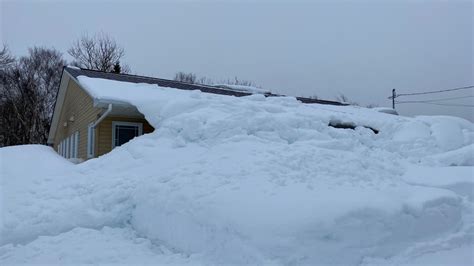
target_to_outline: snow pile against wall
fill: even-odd
[[[366,108],[302,104],[290,97],[266,98],[260,95],[239,98],[163,88],[153,85],[128,83],[79,77],[80,81],[96,99],[134,104],[156,129],[153,133],[139,137],[103,156],[77,165],[66,162],[50,150],[36,146],[16,147],[0,150],[0,158],[4,165],[20,164],[20,154],[32,150],[44,149],[44,165],[60,165],[55,169],[39,168],[28,172],[11,166],[2,177],[2,210],[0,262],[20,261],[26,254],[42,264],[55,259],[37,255],[53,251],[55,241],[74,248],[71,237],[81,238],[78,230],[87,230],[82,243],[91,243],[96,238],[98,245],[107,245],[103,239],[118,239],[117,249],[138,250],[139,257],[124,251],[124,262],[148,262],[147,258],[174,263],[190,263],[219,264],[261,264],[294,265],[308,264],[377,265],[401,262],[429,253],[469,250],[473,245],[472,193],[462,187],[473,186],[473,161],[474,125],[464,120],[445,117],[408,118],[377,112]],[[336,123],[355,125],[353,129],[334,128],[327,125]],[[24,160],[24,165],[38,164],[33,160]],[[368,127],[379,130],[377,135]]]

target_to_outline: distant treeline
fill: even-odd
[[[73,65],[78,67],[108,72],[121,73],[131,73],[131,68],[122,62],[125,52],[123,47],[107,34],[100,33],[92,36],[85,35],[73,42],[67,53],[73,58],[73,62],[67,62],[64,58],[62,53],[54,48],[50,48],[34,46],[29,49],[27,55],[19,57],[13,56],[5,44],[0,50],[0,147],[13,145],[28,144],[46,144],[60,82],[63,66],[68,65]],[[213,84],[212,80],[204,77],[198,78],[192,73],[176,72],[175,80],[192,83]],[[235,78],[221,83],[253,86],[253,82],[242,80]]]

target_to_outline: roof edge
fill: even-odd
[[[54,142],[55,135],[59,121],[59,117],[61,112],[66,92],[69,82],[71,75],[65,71],[66,67],[63,67],[63,70],[61,76],[60,84],[56,95],[56,99],[52,117],[51,119],[51,123],[50,128],[48,134],[47,144],[53,144]]]

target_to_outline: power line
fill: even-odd
[[[470,89],[474,88],[474,85],[470,85],[470,86],[461,87],[449,89],[440,90],[434,91],[420,92],[410,93],[406,93],[396,94],[395,97],[403,96],[420,95],[430,94],[437,93],[453,91],[461,90]]]
[[[474,96],[462,96],[458,97],[452,97],[448,98],[434,99],[424,100],[406,101],[398,101],[395,103],[418,103],[431,102],[435,102],[451,100],[460,99],[470,98],[474,98]]]
[[[407,104],[414,103],[429,104],[433,105],[444,106],[449,106],[466,107],[474,107],[474,105],[462,104],[457,104],[439,103],[434,102],[418,101],[398,101],[394,103],[401,104],[409,103]]]
[[[470,86],[459,87],[455,88],[447,89],[432,91],[419,92],[409,93],[405,93],[397,94],[395,89],[392,89],[392,96],[391,96],[387,98],[392,100],[392,108],[395,109],[395,104],[398,103],[402,104],[405,103],[420,103],[436,105],[451,106],[474,107],[474,105],[458,104],[437,103],[437,102],[442,101],[458,99],[470,98],[474,96],[468,96],[456,97],[437,99],[426,100],[412,101],[395,101],[395,99],[401,96],[409,96],[422,95],[439,93],[470,89],[474,89],[474,85],[470,85]]]

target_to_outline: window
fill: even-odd
[[[113,121],[112,124],[112,148],[114,148],[123,144],[129,141],[135,137],[138,136],[142,135],[143,126],[142,123],[122,122],[117,121]]]
[[[76,132],[61,141],[58,145],[58,153],[62,156],[69,159],[70,158],[78,158],[79,135],[79,131],[76,131]]]
[[[65,141],[65,158],[69,158],[70,143],[69,138],[66,138]]]
[[[91,123],[88,127],[88,132],[87,149],[87,157],[90,158],[94,157],[94,149],[95,133],[95,129]]]
[[[75,140],[73,135],[72,135],[68,137],[70,144],[69,157],[70,158],[74,158],[75,141]]]
[[[78,158],[78,154],[79,140],[79,131],[76,131],[74,134],[74,142],[75,144],[73,152],[73,158]]]
[[[61,153],[62,156],[65,157],[65,140],[62,140],[61,145],[62,148]]]

